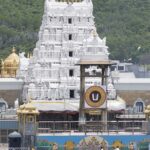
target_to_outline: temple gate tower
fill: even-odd
[[[81,75],[80,86],[80,99],[79,116],[79,120],[82,126],[86,120],[87,120],[85,116],[86,112],[87,114],[91,114],[93,113],[96,115],[101,116],[100,122],[101,120],[104,127],[105,128],[103,130],[107,129],[107,88],[106,81],[108,76],[107,75],[107,71],[108,67],[112,64],[111,61],[103,61],[99,60],[94,61],[82,60],[78,63],[80,66]],[[85,81],[86,77],[96,78],[97,77],[101,78],[101,85],[99,86],[96,85],[92,86],[87,89],[86,89],[85,85]],[[90,68],[91,67],[95,68],[96,67],[102,71],[100,72],[96,71],[98,70],[92,69],[92,74],[90,73],[86,73],[86,70]],[[100,120],[95,120],[98,121]],[[92,121],[94,121],[93,119]]]
[[[90,51],[91,54],[97,55],[98,53],[103,51],[107,53],[106,39],[101,39],[98,36],[94,39],[99,41],[99,46],[92,51],[86,47],[88,43],[90,47],[97,41],[93,41],[94,43],[89,43],[93,36],[93,29],[96,33],[94,22],[93,11],[93,5],[91,0],[45,0],[45,5],[43,18],[39,33],[39,39],[33,52],[33,56],[30,61],[26,77],[25,78],[25,84],[23,90],[23,100],[29,99],[27,98],[30,97],[34,100],[79,100],[80,94],[80,73],[79,66],[75,65],[80,59],[83,56]],[[92,85],[100,81],[91,80],[86,82],[87,87],[90,81]]]

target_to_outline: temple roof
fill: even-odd
[[[4,64],[5,65],[7,66],[8,65],[14,66],[14,64],[16,68],[16,65],[19,65],[20,60],[18,55],[16,54],[16,50],[13,46],[12,53],[5,59]]]
[[[63,100],[59,101],[60,100],[54,101],[43,101],[45,100],[38,101],[34,100],[36,101],[32,101],[33,106],[34,106],[41,112],[72,112],[76,113],[75,112],[77,113],[79,108],[79,103],[66,101],[61,101]]]
[[[64,101],[60,100],[60,101],[58,100],[54,101],[40,100],[42,101],[38,100],[39,101],[35,100],[31,100],[33,101],[31,102],[33,106],[37,108],[38,111],[43,112],[68,112],[72,113],[70,112],[77,113],[79,110],[79,101],[74,102],[72,101]],[[118,97],[114,100],[107,100],[107,103],[108,111],[120,111],[126,109],[126,104],[124,100],[122,98]]]
[[[114,63],[110,60],[97,60],[94,58],[90,60],[86,60],[82,59],[76,64],[79,65],[111,65]]]
[[[30,102],[32,101],[29,102],[26,104],[21,105],[17,111],[18,114],[33,114],[38,115],[39,113],[35,106]]]

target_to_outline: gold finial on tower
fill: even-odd
[[[12,53],[16,53],[16,50],[14,46],[13,45],[12,52]]]
[[[31,58],[31,53],[29,51],[29,58]]]
[[[30,53],[28,51],[27,56],[27,58],[30,58]]]

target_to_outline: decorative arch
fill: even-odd
[[[140,98],[139,98],[135,101],[134,106],[135,109],[136,107],[136,112],[139,113],[143,113],[144,111],[145,104],[143,100]]]
[[[0,98],[0,111],[6,111],[7,108],[8,110],[8,105],[6,101],[2,98]]]

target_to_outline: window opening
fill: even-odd
[[[68,18],[68,24],[72,24],[72,18]]]
[[[72,40],[72,34],[69,34],[69,40]]]
[[[73,51],[69,51],[69,57],[73,57]]]
[[[69,70],[69,75],[70,77],[74,76],[74,70],[72,69]]]
[[[70,90],[70,98],[75,98],[75,94],[74,90]]]

